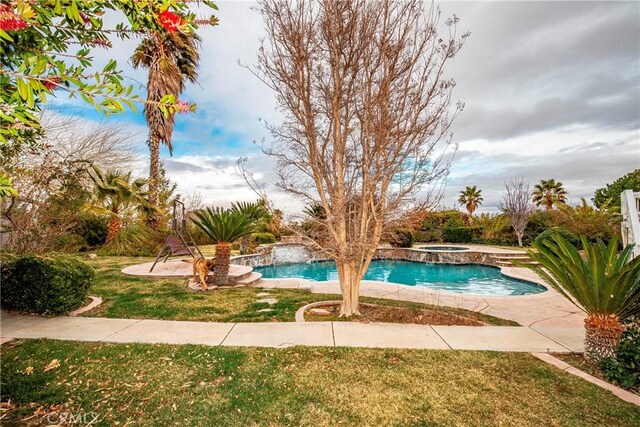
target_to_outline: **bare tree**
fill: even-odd
[[[505,186],[506,192],[498,207],[507,215],[517,237],[519,246],[523,246],[522,240],[525,229],[533,212],[533,206],[531,202],[531,192],[529,184],[523,177],[517,177],[505,182]]]
[[[37,151],[24,151],[0,160],[0,168],[11,174],[18,195],[3,198],[0,204],[2,215],[0,221],[12,231],[7,247],[18,252],[51,250],[53,242],[78,227],[79,211],[93,186],[86,170],[93,164],[101,167],[130,166],[137,157],[131,142],[132,134],[124,128],[102,123],[89,125],[80,117],[58,115],[53,113],[45,113],[41,120],[45,135]]]
[[[275,141],[264,152],[276,158],[280,187],[309,205],[319,204],[326,214],[315,219],[324,237],[317,242],[322,251],[336,261],[343,300],[340,314],[347,317],[358,313],[360,283],[388,224],[402,215],[402,210],[412,205],[424,185],[435,184],[448,174],[450,150],[456,149],[451,142],[450,123],[463,106],[460,102],[451,111],[451,93],[456,82],[444,78],[444,66],[459,50],[468,34],[456,35],[457,16],[446,21],[447,36],[438,36],[440,10],[421,1],[362,0],[338,1],[329,0],[285,2],[276,0],[264,0],[257,5],[266,25],[266,36],[258,54],[258,65],[251,71],[274,90],[283,121],[280,125],[266,124]]]

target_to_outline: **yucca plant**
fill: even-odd
[[[632,246],[624,248],[620,254],[618,250],[618,238],[614,237],[607,246],[600,240],[596,243],[589,243],[585,236],[581,237],[584,250],[583,254],[562,236],[555,234],[549,238],[533,243],[536,251],[528,250],[529,256],[540,265],[521,264],[533,270],[551,286],[588,315],[585,321],[585,354],[588,360],[598,363],[605,357],[614,356],[623,331],[621,320],[640,314],[640,258],[630,259]]]
[[[213,280],[213,284],[217,286],[223,286],[228,284],[228,277],[230,262],[230,247],[231,243],[239,239],[256,231],[256,222],[253,216],[238,210],[231,209],[213,208],[210,207],[205,209],[194,212],[194,216],[193,223],[209,236],[216,247],[215,266]]]

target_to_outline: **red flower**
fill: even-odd
[[[26,28],[29,24],[21,19],[21,18],[14,13],[8,5],[0,5],[0,29],[6,31],[15,31],[20,30]]]
[[[183,23],[183,19],[178,15],[168,10],[164,10],[158,14],[158,18],[160,23],[167,31],[172,32],[179,30]]]
[[[43,86],[50,91],[56,88],[59,84],[61,80],[59,77],[52,77],[46,79],[42,81]]]

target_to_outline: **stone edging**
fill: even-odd
[[[308,304],[298,309],[295,314],[295,322],[306,322],[304,315],[305,311],[312,308],[319,306],[335,304],[339,304],[343,302],[340,300],[329,300],[327,301],[319,301]]]
[[[98,307],[103,301],[101,297],[93,296],[89,296],[89,297],[92,301],[87,305],[83,307],[79,308],[68,313],[68,316],[70,316],[74,317],[93,309],[94,308]]]
[[[566,372],[579,377],[599,387],[607,390],[613,393],[617,397],[627,402],[640,406],[640,396],[597,378],[583,371],[578,369],[563,361],[547,353],[530,353],[535,357],[560,369]]]

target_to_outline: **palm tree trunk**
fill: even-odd
[[[160,169],[160,139],[151,132],[150,133],[149,139],[150,157],[149,182],[149,202],[156,207],[158,203],[158,193]],[[154,229],[158,228],[158,220],[157,213],[151,211],[148,215],[146,221],[148,226]]]
[[[230,243],[223,242],[216,245],[215,264],[213,279],[213,284],[216,286],[224,286],[228,284],[228,276],[230,264]]]
[[[585,357],[590,361],[594,363],[599,364],[602,359],[615,356],[623,331],[620,321],[617,315],[613,315],[595,314],[588,317],[585,321]]]
[[[107,243],[112,241],[120,230],[121,228],[121,224],[119,216],[115,213],[111,215],[110,220],[108,226],[108,231],[106,241]]]

